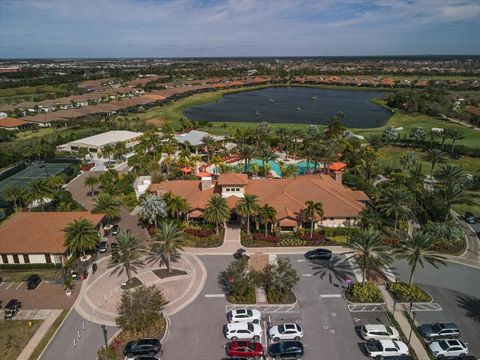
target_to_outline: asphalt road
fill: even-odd
[[[430,265],[426,264],[424,269],[418,268],[414,281],[421,287],[431,294],[434,302],[439,303],[444,311],[417,312],[416,315],[418,323],[428,323],[440,321],[450,321],[456,323],[461,332],[461,338],[467,343],[471,353],[480,357],[480,289],[479,284],[480,270],[471,267],[449,262],[447,266],[443,266],[437,269]],[[409,268],[407,262],[398,262],[393,265],[399,275],[401,280],[407,280],[409,275]]]
[[[300,277],[300,282],[295,290],[299,300],[300,312],[269,314],[273,326],[285,322],[297,322],[304,328],[305,336],[302,341],[305,347],[304,360],[316,360],[320,358],[344,360],[366,359],[361,350],[363,342],[355,329],[362,324],[384,322],[388,321],[383,313],[350,313],[341,295],[341,287],[345,281],[340,277],[349,275],[349,267],[343,263],[343,256],[327,264],[312,263],[303,259],[301,255],[289,256]],[[224,346],[227,342],[222,333],[222,328],[226,321],[225,315],[227,303],[217,280],[218,274],[225,269],[233,259],[231,256],[202,256],[201,259],[204,263],[208,273],[205,286],[199,297],[185,309],[171,318],[171,328],[168,338],[164,344],[164,352],[162,360],[181,360],[193,358],[197,360],[216,360],[225,357]],[[266,344],[266,337],[264,336],[261,343]]]
[[[60,359],[69,360],[80,360],[95,359],[98,349],[104,345],[104,337],[100,325],[87,321],[73,309],[68,315],[57,333],[43,354],[40,358],[42,360],[56,360]],[[117,330],[115,327],[107,327],[107,334],[108,338],[113,337]],[[85,323],[85,330],[82,329],[82,323]],[[76,347],[73,346],[73,338],[76,342]],[[80,339],[78,336],[80,333]]]

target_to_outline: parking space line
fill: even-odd
[[[305,273],[301,275],[304,277],[310,277],[313,275],[309,273]]]
[[[15,283],[13,282],[12,282],[5,288],[7,289],[11,288],[9,287],[11,286]]]
[[[17,291],[23,284],[24,283],[20,283],[16,288]]]
[[[320,298],[340,298],[341,296],[341,294],[322,294],[321,293]]]
[[[204,297],[207,298],[223,298],[226,296],[223,294],[205,294]]]

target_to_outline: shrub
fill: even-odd
[[[257,241],[264,241],[276,243],[279,241],[279,237],[278,239],[276,236],[261,234],[263,233],[257,233],[253,234],[253,239]]]
[[[0,269],[10,270],[28,270],[33,269],[31,270],[38,269],[53,269],[51,268],[59,269],[62,267],[61,264],[53,264],[41,263],[39,264],[2,264],[0,265]]]
[[[226,298],[230,303],[247,304],[255,304],[256,302],[256,297],[255,292],[254,290],[244,295],[230,295]]]
[[[356,228],[338,227],[336,228],[326,227],[323,229],[325,237],[328,238],[338,236],[351,236],[359,232],[359,230],[360,229]]]
[[[380,290],[374,283],[370,282],[366,282],[364,287],[361,283],[356,283],[350,286],[345,292],[345,296],[348,301],[362,303],[379,303],[384,301],[383,297]]]
[[[187,228],[183,231],[186,233],[192,235],[196,237],[205,238],[209,237],[215,233],[213,230],[209,229],[203,229],[191,228]]]
[[[421,289],[414,285],[410,286],[406,283],[400,282],[391,282],[386,285],[387,290],[391,293],[392,297],[398,302],[428,302],[432,300],[430,296]]]
[[[325,239],[325,235],[319,232],[313,232],[312,237],[311,238],[310,232],[299,232],[297,235],[298,238],[302,240],[309,241],[324,242],[326,238]]]

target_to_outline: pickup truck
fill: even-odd
[[[365,343],[365,348],[368,356],[377,360],[394,356],[405,355],[409,354],[408,346],[404,343],[400,341],[392,340],[376,340]]]

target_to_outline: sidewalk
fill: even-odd
[[[389,311],[391,311],[394,315],[395,320],[397,321],[404,335],[408,337],[410,333],[411,329],[410,323],[404,314],[403,315],[402,309],[397,309],[393,313],[394,301],[390,294],[383,285],[379,287],[384,297],[386,305]],[[419,360],[431,360],[427,352],[422,343],[413,330],[410,342],[410,346],[415,352]]]
[[[46,334],[52,325],[58,317],[62,312],[64,310],[52,310],[47,317],[42,323],[17,358],[17,360],[28,360],[40,342]]]

